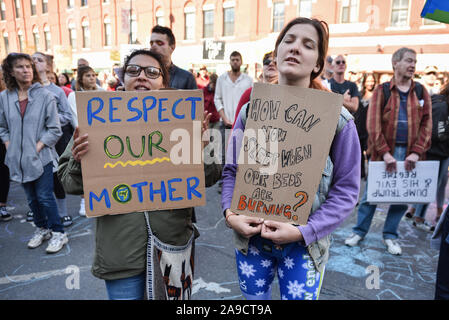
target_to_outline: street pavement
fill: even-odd
[[[12,183],[8,201],[8,206],[14,218],[8,222],[0,222],[0,300],[51,300],[55,299],[70,300],[100,300],[107,299],[104,281],[96,278],[90,272],[94,251],[95,219],[78,216],[80,197],[68,195],[69,214],[73,217],[74,224],[66,229],[70,241],[59,253],[49,254],[45,253],[46,244],[32,250],[27,248],[27,242],[34,231],[33,223],[26,222],[26,213],[28,209],[24,192],[20,184]],[[360,246],[351,248],[344,245],[344,241],[351,233],[351,229],[356,220],[356,211],[334,232],[329,261],[326,268],[320,296],[320,300],[431,300],[434,296],[438,251],[430,249],[429,244],[431,234],[413,227],[411,222],[404,217],[399,227],[400,241],[403,252],[401,256],[394,256],[386,252],[382,239],[382,230],[386,214],[387,206],[379,206],[375,216],[369,233]],[[216,185],[206,190],[207,206],[196,208],[197,226],[201,235],[196,242],[195,271],[192,300],[243,300],[237,280],[232,231],[226,227],[221,210],[218,186]],[[435,214],[435,205],[431,204],[427,213],[427,219],[432,220]],[[273,299],[280,299],[276,278],[273,287]]]

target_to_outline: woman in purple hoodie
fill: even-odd
[[[227,225],[235,230],[236,258],[240,287],[246,299],[271,299],[271,286],[276,270],[278,275],[281,299],[318,299],[324,272],[324,267],[329,255],[330,235],[351,213],[356,205],[359,193],[360,161],[360,146],[354,121],[347,110],[343,108],[320,184],[320,189],[316,196],[307,224],[300,226],[236,214],[230,210],[235,183],[235,178],[238,164],[231,162],[224,165],[223,176],[222,205]],[[316,19],[296,18],[284,27],[276,42],[274,53],[277,65],[280,85],[285,85],[326,90],[315,80],[321,73],[327,52],[329,38],[327,24]],[[241,116],[247,109],[243,108],[235,124],[233,135],[238,141],[238,129],[244,130],[245,124]],[[236,159],[239,157],[229,153],[227,159]],[[240,149],[236,148],[228,148],[230,153]]]

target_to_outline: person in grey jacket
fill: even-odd
[[[37,228],[32,238],[28,243],[28,248],[35,248],[51,238],[46,251],[52,253],[58,252],[69,241],[64,231],[53,192],[53,163],[57,161],[57,156],[54,146],[62,134],[54,96],[42,86],[32,58],[28,54],[16,53],[11,53],[3,60],[2,68],[7,89],[0,94],[0,138],[5,144],[7,150],[5,160],[5,164],[9,167],[11,180],[21,183],[25,191],[29,205],[34,214],[34,222]]]

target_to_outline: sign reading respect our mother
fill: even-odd
[[[430,203],[435,200],[436,194],[439,165],[439,161],[418,161],[414,170],[406,171],[404,167],[404,161],[398,161],[396,165],[397,171],[391,173],[386,171],[384,161],[371,161],[369,164],[369,171],[367,183],[368,184],[367,197],[367,201],[371,203],[404,203],[408,204],[415,203]]]
[[[201,206],[205,204],[205,181],[202,154],[201,127],[204,109],[202,92],[198,90],[161,90],[159,91],[134,92],[120,91],[114,92],[94,91],[76,92],[76,99],[80,136],[88,132],[89,151],[82,159],[82,173],[87,216],[91,217],[112,214]]]
[[[233,147],[240,151],[238,158],[238,167],[231,209],[235,213],[272,220],[302,225],[306,224],[318,187],[336,129],[343,99],[341,95],[323,91],[286,86],[255,83],[253,90],[241,147],[228,145],[228,150]]]

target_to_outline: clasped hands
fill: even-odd
[[[260,233],[262,237],[271,240],[278,245],[299,241],[303,241],[303,237],[299,229],[295,226],[288,223],[273,221],[255,217],[250,217],[233,213],[230,209],[226,209],[226,221],[233,229],[244,237],[249,238]]]

